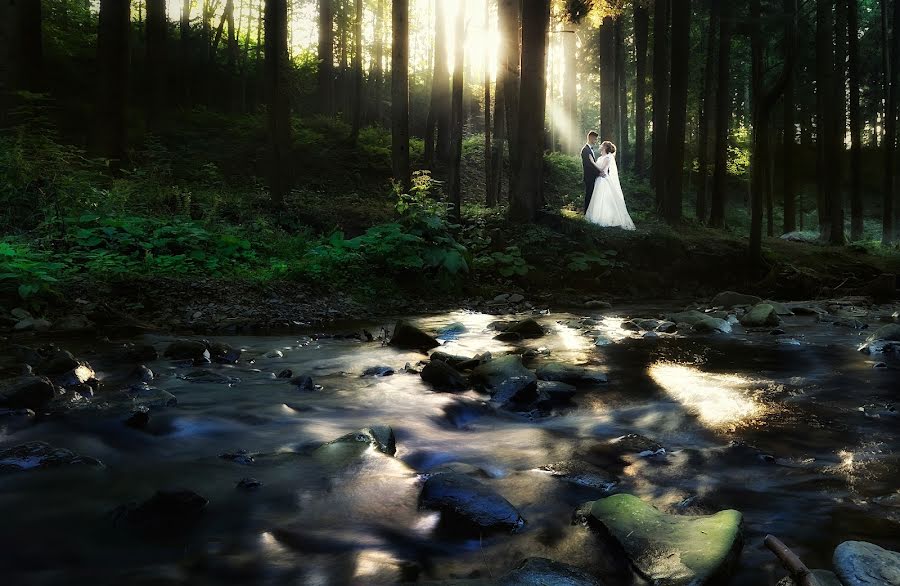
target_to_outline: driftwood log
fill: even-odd
[[[766,535],[764,542],[767,548],[773,552],[798,586],[822,586],[816,578],[808,567],[782,542],[777,538],[771,535]]]

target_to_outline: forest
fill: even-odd
[[[100,582],[321,584],[894,585],[900,583],[896,385],[900,344],[900,0],[2,0],[0,4],[0,333],[0,505],[18,537],[0,535],[0,572],[23,584]],[[36,512],[34,498],[54,504]]]

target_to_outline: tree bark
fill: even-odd
[[[832,161],[830,179],[833,183],[832,191],[830,244],[841,245],[845,243],[844,227],[843,172],[847,118],[846,80],[847,24],[846,1],[836,0],[835,10],[834,43],[835,52],[834,63],[834,83],[832,87],[833,96],[832,125],[832,132],[829,137],[830,146],[828,148],[828,153],[837,153],[837,157]]]
[[[485,189],[485,201],[487,207],[492,207],[497,203],[494,199],[493,182],[492,176],[493,172],[492,164],[493,154],[491,130],[491,90],[490,59],[486,52],[484,64],[484,78],[483,82],[484,90],[484,134],[485,138],[484,147]],[[490,21],[490,3],[485,1],[485,29],[488,30]]]
[[[267,113],[267,124],[269,148],[269,186],[272,205],[276,209],[282,209],[291,186],[290,166],[290,115],[287,78],[289,65],[287,34],[287,0],[266,0],[265,9],[265,67],[268,104]]]
[[[318,51],[318,72],[319,112],[327,116],[333,116],[335,112],[334,49],[334,33],[333,29],[334,17],[334,0],[319,0],[319,22]]]
[[[851,240],[856,241],[862,239],[863,229],[862,170],[861,115],[860,96],[859,49],[859,11],[858,0],[846,0],[847,4],[848,26],[848,45],[849,91],[850,97],[849,112],[851,143],[850,164]]]
[[[653,113],[652,180],[656,195],[656,205],[658,210],[662,211],[665,207],[667,170],[665,157],[668,131],[669,89],[669,71],[670,67],[669,54],[669,0],[656,0],[654,4],[653,97]]]
[[[384,73],[383,63],[384,57],[384,42],[383,38],[384,20],[384,0],[378,0],[376,7],[375,20],[375,37],[373,45],[374,61],[371,74],[373,89],[373,114],[372,119],[380,124],[383,120],[382,97]]]
[[[362,123],[363,97],[362,40],[362,32],[363,4],[362,0],[355,0],[355,10],[353,34],[354,38],[354,47],[352,69],[353,67],[353,112],[351,136],[351,140],[354,142],[358,139]]]
[[[192,63],[191,54],[191,35],[190,22],[191,0],[183,0],[182,10],[181,10],[179,31],[180,33],[180,65],[179,69],[180,73],[182,96],[183,104],[189,105],[191,102],[191,83],[192,77],[190,68]]]
[[[710,146],[709,133],[713,120],[713,116],[715,97],[716,43],[721,10],[719,1],[713,0],[710,5],[709,23],[707,29],[705,66],[704,70],[702,95],[699,101],[700,106],[698,118],[698,177],[695,207],[695,214],[698,221],[706,222],[708,214],[709,176],[709,160]]]
[[[100,7],[98,38],[98,99],[95,125],[98,132],[98,146],[101,154],[111,160],[111,167],[118,169],[125,154],[127,141],[126,126],[126,101],[128,77],[130,10],[129,3],[118,0],[102,0]]]
[[[511,200],[510,215],[515,222],[534,222],[542,202],[543,143],[536,138],[544,136],[544,124],[546,99],[545,82],[547,38],[550,16],[550,0],[528,0],[522,6],[522,41],[521,74],[517,136],[519,157],[516,189]]]
[[[789,233],[796,230],[797,207],[797,197],[795,187],[794,156],[796,140],[795,117],[795,81],[798,75],[792,70],[788,78],[783,99],[783,136],[784,140],[782,161],[783,175],[783,204],[784,208],[783,233]],[[789,27],[794,26],[798,17],[797,12],[796,0],[783,0],[784,12],[791,15],[791,19],[785,24],[786,35]],[[793,35],[794,43],[788,47],[795,59],[798,52],[797,35]]]
[[[689,53],[691,8],[690,0],[680,0],[672,5],[671,43],[671,80],[670,109],[667,142],[667,161],[669,168],[664,209],[666,220],[670,223],[676,223],[680,221],[682,213],[682,196],[685,150],[685,140],[687,113],[687,95],[689,76]]]
[[[569,29],[563,32],[563,51],[565,62],[565,69],[562,87],[562,100],[565,123],[563,129],[564,141],[564,150],[571,155],[578,151],[580,134],[577,122],[577,82],[576,69],[577,65],[576,52],[576,36],[574,30]]]
[[[625,60],[626,54],[624,36],[624,20],[625,16],[623,11],[615,20],[615,68],[617,95],[617,125],[619,132],[619,144],[621,148],[617,150],[617,164],[620,170],[627,170],[630,164],[631,151],[629,141],[627,87],[627,80],[625,70]]]
[[[156,129],[166,100],[165,88],[167,65],[167,25],[165,0],[147,0],[146,29],[146,60],[148,89],[145,96],[146,102],[147,124],[150,129]]]
[[[833,165],[829,163],[829,149],[832,143],[831,138],[833,121],[832,117],[834,92],[833,91],[834,56],[832,40],[833,24],[831,12],[831,2],[827,0],[816,0],[816,11],[817,17],[816,32],[816,138],[817,156],[816,160],[818,221],[820,234],[824,240],[830,240],[831,221],[834,184],[832,174]],[[834,158],[834,153],[832,153],[832,163]]]
[[[437,9],[435,13],[435,45],[430,107],[426,123],[425,146],[425,162],[426,166],[433,168],[435,160],[447,160],[450,153],[450,143],[451,91],[450,87],[448,47],[447,46],[445,1],[437,2]],[[437,126],[437,143],[435,143],[435,126]]]
[[[408,191],[411,185],[409,151],[409,82],[408,78],[409,32],[408,0],[392,0],[392,72],[391,79],[392,101],[391,111],[392,133],[392,167],[394,180],[399,182],[404,192]]]
[[[501,192],[503,169],[503,153],[505,140],[506,118],[504,93],[497,83],[494,101],[493,132],[492,151],[491,155],[492,179],[491,189],[492,197],[492,203],[488,203],[491,207],[495,207],[499,204]]]
[[[729,119],[731,113],[730,66],[732,26],[732,9],[729,3],[722,3],[719,34],[718,66],[715,113],[714,174],[711,198],[710,225],[716,228],[723,228],[725,224],[724,220],[725,204],[727,194],[726,190]]]
[[[520,33],[519,26],[521,9],[520,0],[499,0],[499,25],[501,38],[500,57],[500,76],[503,88],[506,116],[506,130],[510,167],[512,171],[509,175],[509,196],[511,201],[517,192],[517,186],[520,179],[518,172],[519,166],[519,98],[520,76]],[[543,129],[539,136],[543,136]]]
[[[615,64],[615,37],[614,22],[612,16],[606,16],[603,20],[599,31],[600,43],[599,65],[600,75],[600,137],[602,141],[608,140],[615,143],[619,142],[617,123],[616,98],[618,91],[616,87]]]
[[[461,164],[463,125],[464,121],[463,102],[465,59],[465,3],[460,3],[457,7],[455,26],[454,69],[452,79],[451,126],[451,151],[449,173],[449,193],[454,209],[454,216],[458,222],[461,217],[461,206],[462,202],[461,187]]]
[[[639,175],[644,175],[646,171],[645,148],[647,127],[646,118],[647,107],[646,102],[646,77],[649,24],[649,15],[641,0],[636,0],[634,4],[634,25],[636,60],[635,107],[635,141],[634,170]]]

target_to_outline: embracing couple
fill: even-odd
[[[635,226],[628,213],[619,179],[615,158],[616,146],[609,141],[602,142],[599,147],[599,153],[595,155],[594,148],[599,138],[598,133],[592,130],[587,134],[587,142],[581,152],[583,166],[585,190],[584,211],[585,219],[595,224],[606,227],[620,227],[627,230],[635,230]]]

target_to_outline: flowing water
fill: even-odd
[[[542,465],[587,454],[600,442],[629,433],[643,434],[666,447],[665,455],[630,458],[618,471],[620,481],[612,491],[633,493],[665,511],[691,513],[733,508],[744,513],[744,551],[732,585],[774,584],[784,573],[761,543],[767,532],[781,537],[811,567],[830,567],[831,551],[841,540],[862,539],[900,550],[898,417],[882,406],[897,400],[900,359],[857,352],[856,347],[867,334],[798,317],[787,318],[782,337],[761,332],[714,336],[663,335],[651,340],[621,329],[622,318],[610,312],[589,333],[564,324],[581,316],[563,313],[537,316],[549,335],[514,346],[495,341],[487,326],[495,316],[463,312],[417,318],[416,324],[430,331],[461,321],[467,331],[444,342],[444,352],[465,355],[546,347],[555,361],[594,365],[608,372],[610,383],[581,389],[572,406],[544,418],[485,410],[479,392],[436,393],[403,367],[426,358],[421,354],[350,339],[299,336],[215,338],[245,351],[238,365],[210,367],[238,380],[232,385],[185,381],[178,376],[195,369],[158,360],[147,364],[159,377],[152,384],[177,396],[178,406],[153,412],[146,430],[128,428],[119,414],[85,411],[41,418],[25,427],[0,426],[0,448],[38,440],[102,460],[104,469],[77,466],[0,474],[0,571],[4,584],[370,584],[498,576],[528,556],[542,556],[585,568],[613,584],[643,584],[590,529],[570,522],[577,506],[608,493],[572,485],[537,469]],[[464,464],[519,509],[528,524],[521,533],[461,541],[437,533],[438,514],[416,507],[423,474],[449,463]],[[114,522],[111,513],[120,504],[148,499],[158,488],[187,487],[210,500],[196,526],[147,535]],[[398,440],[395,458],[371,450],[350,465],[337,466],[309,455],[309,447],[373,424],[391,424]],[[123,341],[55,340],[92,364],[109,390],[122,375],[110,349]],[[312,376],[323,390],[304,393],[273,374],[285,369]],[[366,368],[382,364],[398,370],[392,377],[360,377]],[[218,457],[241,449],[256,455],[246,464]],[[235,483],[249,476],[263,482],[256,491],[237,490]],[[164,348],[171,338],[146,337],[137,341]],[[630,316],[654,315],[650,308],[635,308]],[[353,324],[377,332],[382,324]],[[284,356],[262,357],[276,348]],[[883,359],[889,368],[872,368]],[[601,333],[607,344],[594,345]]]

